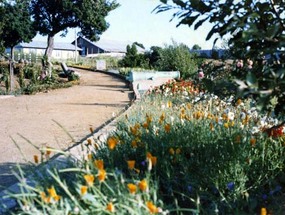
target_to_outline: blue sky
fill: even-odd
[[[113,40],[126,42],[134,42],[136,41],[143,44],[147,48],[154,45],[161,46],[172,43],[172,40],[179,43],[183,43],[187,45],[191,48],[194,44],[198,44],[204,49],[211,49],[214,40],[204,41],[211,26],[208,24],[195,31],[184,24],[176,28],[178,22],[177,18],[170,22],[170,20],[174,11],[170,11],[157,14],[151,11],[160,4],[160,0],[116,0],[121,6],[113,11],[111,11],[107,18],[106,18],[110,25],[109,29],[102,34],[101,39],[104,40]],[[74,40],[75,36],[75,29],[70,29],[68,34],[65,38],[59,37],[60,33],[56,35],[55,42],[70,42]],[[39,40],[44,41],[46,38],[38,36],[33,40]]]

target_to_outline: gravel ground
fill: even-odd
[[[118,114],[128,106],[133,98],[133,92],[129,90],[128,84],[122,80],[114,76],[98,72],[92,72],[77,69],[81,76],[80,85],[69,88],[55,90],[45,93],[40,93],[29,96],[25,95],[16,97],[10,96],[0,96],[0,191],[16,181],[10,170],[18,164],[28,168],[27,162],[33,162],[33,156],[40,153],[31,145],[33,144],[38,147],[52,147],[58,149],[66,149],[90,134],[90,126],[94,129],[98,128],[103,125],[114,116]]]

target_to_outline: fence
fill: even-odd
[[[14,56],[14,60],[17,61],[18,61],[22,60],[27,61],[31,63],[36,63],[41,62],[41,60],[43,56],[41,55],[37,55],[33,53],[25,53],[15,52]],[[6,54],[9,58],[10,54],[10,53],[6,53]]]

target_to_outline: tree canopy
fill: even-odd
[[[220,38],[231,37],[228,41],[230,47],[233,52],[233,56],[237,59],[242,59],[246,62],[250,62],[250,66],[239,67],[236,75],[241,81],[238,82],[244,95],[254,95],[258,103],[261,108],[267,107],[272,98],[277,99],[278,103],[275,109],[277,113],[285,112],[285,59],[284,55],[285,43],[285,2],[282,0],[242,0],[238,1],[234,0],[221,1],[215,0],[161,0],[162,4],[156,8],[157,13],[175,9],[173,16],[179,20],[178,26],[184,24],[191,26],[197,29],[207,22],[213,25],[205,40],[215,37],[214,43]]]
[[[49,59],[53,50],[54,42],[54,36],[60,32],[64,32],[63,35],[64,37],[67,32],[68,28],[75,28],[77,27],[81,29],[78,34],[84,36],[92,41],[98,40],[100,35],[107,29],[109,25],[105,19],[109,12],[113,10],[119,6],[115,0],[64,0],[66,1],[58,0],[31,0],[31,11],[32,11],[35,29],[43,36],[48,36],[48,45],[45,54],[49,62]]]
[[[31,15],[29,11],[29,1],[25,0],[21,0],[19,1],[18,0],[14,1],[4,2],[2,7],[3,13],[1,13],[1,18],[0,18],[3,23],[1,38],[3,42],[4,47],[11,47],[11,56],[13,60],[13,47],[22,42],[30,42],[36,33],[33,27],[33,23],[31,19]]]
[[[62,31],[66,34],[68,28],[73,28],[78,27],[82,30],[78,33],[82,35],[93,41],[98,40],[100,35],[107,29],[109,25],[105,19],[109,12],[113,10],[119,6],[115,1],[99,0],[67,0],[63,1],[59,0],[31,0],[31,7],[33,16],[35,29],[42,35],[52,37],[56,34]]]

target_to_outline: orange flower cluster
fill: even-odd
[[[146,157],[151,163],[152,166],[155,166],[157,163],[157,157],[152,155],[150,152],[147,152]]]
[[[96,176],[97,177],[99,182],[101,182],[105,181],[107,174],[104,168],[104,164],[103,160],[96,160],[93,162],[94,166],[98,169],[98,172]],[[95,180],[95,176],[92,174],[85,174],[83,177],[86,183],[86,185],[82,185],[80,189],[80,191],[81,195],[85,195],[87,193],[88,189],[88,187],[92,187],[94,184]]]
[[[47,189],[48,194],[47,196],[45,192],[41,192],[40,194],[42,201],[46,203],[57,202],[59,201],[61,197],[58,195],[57,194],[57,193],[54,187],[52,185],[52,187]]]
[[[113,137],[109,137],[107,141],[108,148],[111,150],[114,150],[116,146],[119,142],[119,141],[116,137],[112,136]]]
[[[149,200],[146,204],[147,208],[148,208],[150,213],[153,214],[155,214],[159,212],[159,209],[151,202]]]

